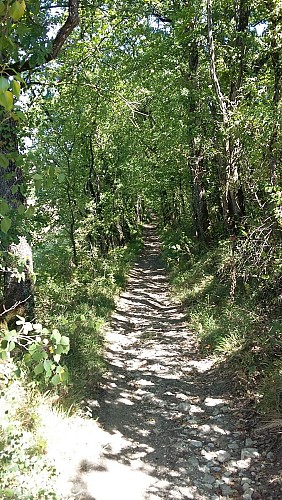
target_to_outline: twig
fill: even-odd
[[[20,305],[24,304],[26,302],[31,298],[31,296],[30,294],[27,298],[21,301],[16,302],[14,305],[7,309],[6,310],[5,305],[3,305],[3,309],[4,309],[2,313],[0,313],[0,317],[4,316],[5,315],[9,312],[15,309]]]

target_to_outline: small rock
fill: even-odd
[[[233,490],[230,486],[223,484],[221,486],[222,495],[224,495],[226,497],[233,495],[234,492],[235,494],[234,488]]]
[[[231,456],[230,453],[225,450],[218,450],[220,451],[216,452],[216,460],[220,462],[221,463],[223,463],[229,460],[230,460]]]
[[[212,466],[211,469],[211,471],[217,473],[217,472],[221,472],[221,467],[216,466]]]
[[[207,465],[200,465],[199,468],[200,471],[205,473],[208,474],[210,473],[210,467]]]
[[[190,466],[198,468],[199,466],[199,462],[195,457],[191,457],[187,460],[187,464],[191,465]]]
[[[212,490],[213,489],[213,485],[209,483],[205,483],[204,486],[206,489]]]
[[[242,484],[242,487],[243,491],[248,493],[250,488],[250,484],[246,482]]]
[[[269,451],[266,455],[266,458],[269,460],[273,460],[274,458],[274,453],[270,452]]]
[[[249,469],[250,464],[250,460],[248,459],[241,459],[236,462],[236,465],[238,469]],[[240,474],[239,472],[239,475],[242,475],[242,473]]]
[[[254,490],[251,488],[249,488],[249,490],[244,492],[243,497],[244,500],[251,500],[253,496]]]
[[[228,448],[232,450],[236,450],[240,447],[239,446],[237,443],[233,442],[233,443],[228,444]]]
[[[176,398],[179,399],[181,399],[183,401],[187,401],[188,397],[187,395],[182,393],[178,393],[177,395],[176,393]],[[171,395],[173,393],[164,393],[167,394]]]
[[[211,407],[220,406],[224,405],[224,401],[223,399],[219,399],[208,397],[206,399],[205,397],[204,404],[207,406]]]
[[[222,405],[221,410],[223,413],[228,413],[229,411],[229,407],[227,406],[223,406]]]
[[[214,448],[215,446],[215,444],[211,442],[210,441],[207,445],[208,448]]]
[[[190,444],[195,447],[200,448],[204,447],[203,446],[203,443],[201,441],[195,440],[191,439],[193,440],[188,440],[188,444]]]
[[[203,424],[203,425],[199,427],[199,429],[202,433],[207,434],[205,433],[210,433],[211,429],[210,425],[206,424]]]
[[[253,447],[251,446],[255,443],[254,442],[251,438],[246,438],[245,441],[245,445],[248,449],[248,447]]]
[[[193,499],[194,499],[194,492],[193,487],[179,487],[179,490],[182,495],[183,495],[182,498]]]
[[[248,483],[252,482],[250,478],[245,476],[244,475],[241,479],[242,482],[244,483]]]
[[[213,414],[214,416],[214,420],[219,421],[223,420],[223,415],[220,413],[215,413]]]
[[[243,448],[241,452],[241,460],[244,460],[250,458],[257,458],[261,455],[260,454],[257,448]]]
[[[180,410],[187,412],[190,410],[191,406],[188,402],[184,402],[180,404],[179,407]]]

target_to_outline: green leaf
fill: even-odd
[[[64,366],[63,371],[60,372],[60,378],[62,383],[66,383],[68,380],[68,371],[66,366],[65,368]]]
[[[31,355],[28,353],[26,353],[23,357],[23,359],[24,363],[29,364],[31,361]]]
[[[5,169],[6,168],[9,166],[9,160],[4,154],[0,154],[0,166]]]
[[[58,344],[60,342],[61,338],[61,336],[60,332],[56,329],[55,328],[52,332],[51,339],[55,341]]]
[[[15,492],[15,491],[9,488],[7,489],[2,490],[4,495],[6,496],[3,498],[14,498]]]
[[[12,115],[14,119],[18,120],[19,121],[24,121],[26,119],[26,115],[24,114],[25,113],[19,110],[15,110],[17,111],[14,111]]]
[[[57,374],[53,376],[51,380],[51,382],[53,385],[57,385],[61,383],[60,375],[58,374]]]
[[[19,98],[20,94],[20,88],[21,90],[20,84],[17,80],[13,80],[12,83],[12,91],[14,95],[18,98]]]
[[[34,208],[34,207],[30,205],[26,211],[26,214],[25,214],[27,218],[32,218],[34,214],[35,209]]]
[[[61,356],[60,354],[55,354],[53,357],[55,362],[58,363],[59,363]]]
[[[31,177],[35,180],[42,180],[42,175],[37,173],[36,173]]]
[[[7,234],[11,226],[11,222],[12,222],[10,218],[6,216],[1,220],[1,230],[6,234]]]
[[[51,371],[52,367],[52,361],[48,360],[45,360],[43,364],[44,368],[44,369],[46,372]]]
[[[20,368],[18,368],[14,370],[14,375],[18,378],[20,378],[22,374],[22,372]]]
[[[24,84],[25,82],[25,80],[23,79],[19,73],[17,73],[14,75],[14,79],[15,79],[20,82]]]
[[[40,363],[36,365],[34,369],[34,373],[37,375],[41,374],[41,372],[42,374],[44,370],[44,366],[43,363]]]
[[[41,351],[37,350],[32,353],[32,358],[36,361],[40,361],[45,358],[44,354],[47,354],[43,351]]]
[[[65,346],[69,346],[70,342],[70,339],[68,337],[64,336],[62,336],[60,342],[61,345]]]
[[[8,344],[7,349],[8,347],[8,352],[11,352],[15,347],[15,343],[14,341],[10,341]]]
[[[20,214],[18,215],[23,215],[25,211],[25,206],[22,204],[20,204],[17,209],[17,212]]]
[[[12,339],[14,336],[15,332],[14,330],[12,331],[8,331],[3,338],[4,339],[8,341]]]
[[[10,111],[13,107],[13,94],[9,91],[7,89],[7,91],[0,93],[0,105],[1,105],[8,111]]]
[[[60,354],[58,355],[65,353],[65,347],[60,344],[58,345],[57,346],[55,350],[55,354]]]
[[[21,2],[17,0],[11,5],[10,10],[10,15],[14,21],[17,21],[24,15],[25,11],[25,1],[23,0]]]
[[[0,213],[2,216],[6,215],[9,211],[9,207],[8,203],[5,200],[1,200],[0,203]]]
[[[58,181],[59,183],[63,183],[65,180],[65,175],[64,173],[60,173],[58,176]]]
[[[1,16],[5,15],[6,11],[6,7],[4,2],[2,0],[0,3],[0,16]]]
[[[1,341],[1,349],[7,350],[8,342],[7,340],[3,339]]]
[[[5,91],[7,91],[10,85],[9,81],[5,78],[4,77],[0,77],[0,93],[5,93]]]

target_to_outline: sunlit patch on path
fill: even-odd
[[[254,480],[256,463],[260,460],[259,452],[250,438],[245,438],[237,426],[236,415],[226,382],[220,379],[212,359],[200,359],[195,340],[188,327],[180,306],[171,302],[165,270],[159,255],[159,243],[153,226],[146,226],[146,243],[143,254],[131,271],[127,289],[120,298],[107,335],[107,350],[108,370],[98,396],[99,409],[95,398],[87,403],[99,420],[94,438],[89,427],[88,439],[91,444],[85,453],[78,447],[75,467],[68,483],[70,490],[67,498],[110,500],[202,499],[207,500],[261,498]]]

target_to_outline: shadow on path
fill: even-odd
[[[180,306],[171,302],[165,269],[160,257],[160,246],[154,226],[145,226],[145,245],[143,254],[130,273],[127,290],[121,296],[107,335],[107,348],[108,372],[98,397],[100,408],[93,408],[105,433],[105,440],[97,460],[83,460],[73,481],[75,498],[100,500],[183,499],[235,499],[262,498],[258,495],[252,497],[252,466],[259,458],[257,450],[251,446],[251,440],[246,444],[237,424],[226,381],[217,379],[217,371],[211,359],[201,359],[198,354],[196,342],[187,328],[183,311]]]

